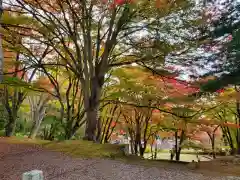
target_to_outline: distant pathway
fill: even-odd
[[[160,169],[156,168],[148,168],[140,166],[132,165],[125,164],[117,161],[111,160],[104,160],[96,159],[98,160],[77,159],[66,156],[61,153],[53,152],[43,149],[36,147],[25,145],[8,144],[0,140],[0,180],[21,180],[21,175],[25,172],[30,170],[37,169],[42,170],[44,173],[45,180],[236,180],[240,179],[240,178],[232,178],[222,177],[220,178],[203,176],[203,175],[181,170],[177,168],[164,168]]]

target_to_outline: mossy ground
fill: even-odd
[[[44,148],[54,151],[62,152],[66,154],[74,157],[91,158],[124,158],[124,154],[123,149],[122,151],[123,146],[110,144],[99,144],[88,141],[78,140],[57,141],[36,140],[30,139],[28,138],[13,137],[9,138],[4,138],[4,141],[8,143],[15,144],[36,145],[38,145]]]

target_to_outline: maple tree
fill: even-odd
[[[217,96],[215,100],[218,103],[223,103],[212,113],[214,113],[214,117],[220,121],[221,128],[224,134],[224,136],[228,143],[231,149],[231,153],[233,154],[235,153],[239,153],[239,112],[239,96],[238,89],[233,87],[228,87],[230,88],[226,88],[224,92]]]
[[[21,84],[21,80],[25,81],[26,82],[30,82],[32,79],[31,74],[28,78],[27,76],[28,72],[22,67],[25,66],[21,64],[21,52],[17,51],[13,51],[12,49],[14,45],[16,46],[18,42],[17,43],[13,45],[9,44],[5,41],[5,37],[3,35],[3,44],[5,60],[4,72],[5,76],[6,76],[4,80],[6,82],[2,82],[1,87],[3,91],[2,94],[2,102],[7,112],[8,116],[7,124],[6,125],[5,132],[6,136],[10,136],[14,133],[17,119],[17,114],[21,105],[26,97],[27,91],[27,89],[23,87],[29,87],[25,85],[27,84]],[[17,41],[22,39],[13,35],[12,34],[12,38],[18,39]],[[10,81],[6,81],[6,78],[10,79]],[[36,72],[34,71],[31,73],[32,75]]]
[[[5,83],[5,87],[8,91],[7,100],[11,102],[12,90],[21,93],[31,101],[35,98],[38,102],[30,103],[33,109],[40,110],[32,116],[33,130],[30,137],[34,137],[38,134],[44,138],[54,140],[55,126],[44,124],[44,118],[49,115],[61,114],[55,119],[57,126],[61,127],[58,133],[66,139],[74,138],[80,128],[86,124],[85,139],[108,143],[114,134],[126,134],[131,137],[133,150],[143,156],[148,142],[153,143],[157,135],[167,132],[175,139],[175,150],[176,160],[179,160],[184,141],[195,138],[192,132],[204,131],[208,134],[211,141],[213,154],[215,154],[215,131],[211,127],[220,127],[232,148],[239,147],[237,138],[239,138],[239,123],[230,121],[224,116],[225,120],[205,122],[202,118],[198,123],[198,118],[203,114],[208,115],[208,109],[221,114],[222,101],[228,92],[227,88],[219,88],[216,93],[211,93],[217,103],[218,108],[204,100],[205,95],[198,95],[206,88],[198,86],[205,84],[206,80],[214,80],[215,76],[208,76],[208,78],[198,79],[194,82],[181,80],[182,71],[178,69],[176,65],[195,67],[192,59],[184,62],[179,60],[188,48],[197,47],[185,39],[194,39],[198,33],[188,33],[194,31],[195,26],[188,22],[190,16],[191,22],[199,18],[188,1],[179,0],[175,1],[156,0],[152,1],[142,0],[84,1],[66,0],[62,1],[56,0],[47,1],[33,0],[11,0],[4,5],[9,13],[3,14],[3,43],[5,51],[6,73],[9,77],[28,82],[16,88],[10,84]],[[236,115],[239,111],[238,92],[238,85],[234,93],[230,93],[231,98],[231,108],[223,107],[230,114],[232,110]],[[226,37],[227,43],[235,41],[236,35]],[[48,112],[45,107],[55,106],[54,113]],[[35,92],[27,92],[23,85],[30,86]],[[30,80],[31,72],[37,81]],[[21,60],[16,63],[17,55]],[[237,133],[236,137],[229,130]],[[184,27],[192,25],[190,29]],[[15,111],[16,118],[19,111]],[[43,122],[44,129],[40,129]],[[12,111],[15,107],[9,107]],[[21,102],[17,107],[21,107]]]
[[[202,87],[203,91],[213,92],[228,86],[229,85],[238,85],[239,81],[239,28],[240,22],[238,17],[240,12],[239,7],[240,5],[238,1],[234,0],[217,2],[210,1],[206,1],[206,7],[203,16],[205,20],[205,24],[201,30],[200,44],[201,44],[198,48],[204,53],[196,55],[195,62],[195,68],[201,67],[199,69],[204,71],[204,73],[198,73],[197,77],[202,76],[209,76],[216,77],[206,82]]]
[[[198,91],[198,88],[194,86],[191,87],[190,83],[177,79],[176,76],[169,72],[167,76],[152,75],[151,71],[147,71],[140,67],[127,67],[118,69],[113,72],[112,85],[105,87],[109,89],[107,95],[102,100],[112,103],[117,103],[121,108],[121,118],[131,139],[133,148],[136,154],[139,152],[142,157],[148,141],[161,131],[165,130],[174,132],[176,134],[176,140],[181,137],[180,147],[176,147],[177,151],[177,160],[179,160],[181,149],[181,145],[185,138],[187,130],[183,130],[182,123],[186,122],[195,117],[201,109],[196,107],[191,110],[189,102],[192,102],[192,98],[187,96]],[[176,120],[174,125],[173,120],[174,116],[182,120]],[[179,124],[179,128],[175,128],[178,126]]]
[[[61,63],[67,65],[69,69],[79,78],[83,93],[84,106],[86,113],[86,139],[93,140],[96,138],[96,132],[98,121],[97,117],[101,95],[105,79],[105,75],[114,67],[130,64],[134,62],[140,63],[144,63],[144,66],[149,66],[154,59],[156,65],[163,63],[158,60],[166,56],[171,51],[183,48],[179,46],[175,46],[163,38],[155,38],[159,33],[157,29],[161,30],[165,34],[176,37],[175,31],[171,34],[164,26],[168,24],[167,21],[163,27],[159,20],[170,15],[181,11],[185,8],[189,8],[189,2],[180,0],[169,3],[163,0],[150,1],[146,0],[136,1],[124,1],[120,0],[108,1],[96,1],[92,0],[79,2],[73,0],[61,1],[29,1],[16,0],[6,3],[6,7],[11,11],[21,11],[31,16],[26,16],[20,28],[28,29],[28,37],[35,42],[41,43],[51,51],[51,56],[58,56],[62,58]],[[135,38],[137,32],[142,32],[147,31],[141,38]],[[9,25],[14,26],[16,21],[12,21],[12,23],[5,23],[6,27]],[[174,29],[179,29],[172,24],[169,20],[169,25]],[[122,59],[122,55],[130,57]],[[53,62],[52,64],[60,65],[59,63]],[[180,13],[179,17],[185,17]],[[142,21],[144,25],[138,24]],[[161,11],[157,10],[161,7]],[[148,23],[146,19],[150,20]],[[22,44],[25,48],[27,46]]]
[[[105,143],[109,142],[109,140],[112,134],[115,130],[117,125],[119,122],[120,115],[119,108],[117,104],[113,104],[112,106],[111,104],[106,106],[105,106],[101,112],[100,119],[102,128],[98,128],[100,129],[99,133],[102,133],[98,135],[100,136],[101,134],[101,138],[100,142]],[[99,136],[97,139],[100,138]]]

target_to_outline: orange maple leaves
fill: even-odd
[[[36,81],[35,86],[39,88],[45,89],[50,92],[54,91],[54,87],[50,81],[47,77],[41,77]]]

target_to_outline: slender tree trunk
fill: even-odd
[[[30,133],[29,138],[34,139],[35,139],[35,138],[37,135],[38,131],[39,131],[42,120],[39,120],[35,121],[33,125]]]
[[[236,110],[237,112],[236,123],[239,127],[240,125],[240,103],[238,99],[236,101]],[[237,129],[237,138],[236,136],[237,144],[237,154],[240,154],[240,132],[238,128]],[[235,86],[235,90],[239,95],[240,91],[238,86]]]
[[[226,140],[226,145],[229,145],[231,150],[230,154],[233,155],[235,150],[234,151],[235,148],[234,147],[233,138],[230,131],[228,127],[221,127],[224,135],[224,139]]]
[[[213,138],[212,148],[213,158],[216,159],[215,145],[215,140]]]
[[[157,159],[157,154],[158,148],[157,150],[157,145],[155,145],[154,152],[154,159]]]
[[[45,114],[46,108],[45,106],[49,99],[47,95],[46,98],[44,94],[40,95],[42,96],[33,96],[28,98],[29,102],[31,106],[31,110],[32,122],[33,122],[31,130],[29,136],[29,138],[34,139],[36,137],[41,125],[43,119]]]
[[[43,107],[42,106],[39,110],[38,108],[33,111],[33,118],[32,116],[33,123],[29,136],[29,138],[34,139],[36,137],[41,125],[42,121],[44,117],[45,112],[45,108]]]
[[[136,119],[136,133],[135,146],[135,150],[136,150],[138,151],[134,153],[137,154],[139,151],[141,157],[141,131],[139,119]]]
[[[173,153],[173,157],[175,153],[175,156],[178,150],[178,132],[176,130],[175,135],[175,149]],[[177,161],[177,156],[176,159]]]
[[[176,161],[179,161],[180,160],[181,150],[182,150],[181,146],[184,140],[185,135],[185,131],[183,129],[181,132],[180,140],[178,144],[178,138],[177,140],[178,136],[178,132],[176,130],[175,135],[175,141],[176,145],[175,143],[175,149]]]
[[[101,140],[101,138],[102,127],[101,124],[101,120],[102,119],[98,118],[97,127],[97,133],[96,140],[99,144]]]
[[[240,154],[240,133],[238,133],[238,137],[237,148],[237,154]]]
[[[181,149],[180,146],[177,152],[176,150],[176,161],[179,161],[180,159]]]
[[[134,154],[137,155],[138,153],[138,143],[135,139],[134,148]]]
[[[216,158],[215,145],[215,134],[213,134],[212,138],[209,139],[211,139],[212,149],[212,155],[215,160]]]
[[[14,135],[16,126],[17,116],[13,114],[11,116],[9,113],[8,122],[5,128],[5,136],[8,137],[12,137],[10,136]]]
[[[104,143],[107,143],[108,141],[109,133],[112,121],[113,121],[113,118],[111,118],[109,119],[108,117],[107,121],[108,125],[107,123],[105,127],[107,128],[105,128],[104,137]]]

